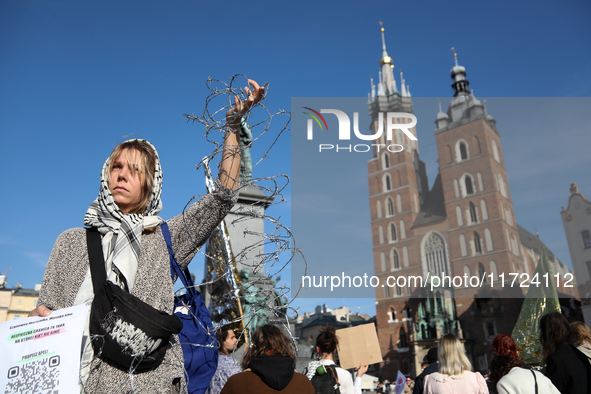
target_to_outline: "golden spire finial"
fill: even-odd
[[[383,33],[384,32],[383,23],[384,22],[380,21],[379,22],[381,29],[379,30]]]

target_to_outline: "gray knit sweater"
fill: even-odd
[[[86,230],[82,228],[75,228],[64,231],[56,240],[46,268],[38,303],[54,310],[72,306],[77,293],[89,268],[89,261],[86,240]],[[162,364],[155,370],[133,375],[133,392],[129,374],[113,367],[96,358],[92,361],[90,375],[86,384],[86,393],[98,394],[103,393],[170,393],[173,379],[180,378],[184,389],[184,374],[182,350],[180,346],[175,346],[168,350]],[[182,214],[167,221],[170,229],[172,244],[176,259],[182,268],[186,267],[217,225],[222,221],[235,202],[226,192],[214,195],[207,195],[191,206]],[[155,308],[170,314],[173,312],[173,284],[171,280],[168,249],[159,226],[155,232],[143,232],[141,242],[141,251],[139,259],[136,278],[132,293]],[[178,339],[175,334],[173,342],[178,343]]]

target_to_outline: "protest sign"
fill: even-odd
[[[78,392],[82,334],[89,307],[84,304],[55,311],[48,317],[33,317],[7,321],[0,325],[0,348],[2,348],[2,357],[0,357],[0,391],[5,394],[28,393],[71,393]]]

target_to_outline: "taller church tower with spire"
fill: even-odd
[[[495,289],[501,289],[501,274],[518,273],[534,273],[543,246],[541,241],[516,223],[499,132],[494,118],[487,114],[485,106],[470,92],[465,68],[459,65],[454,53],[455,64],[451,70],[453,97],[446,113],[440,109],[435,118],[439,171],[430,190],[424,162],[420,160],[418,141],[411,140],[401,132],[394,134],[389,142],[385,134],[374,147],[373,156],[368,163],[368,175],[374,269],[382,284],[388,277],[471,276],[484,278],[489,288],[492,280]],[[378,333],[383,358],[382,379],[395,379],[398,370],[413,378],[421,372],[421,363],[429,348],[436,346],[440,337],[447,333],[453,333],[462,339],[475,370],[486,372],[493,355],[491,342],[498,333],[511,334],[522,304],[522,298],[502,298],[497,294],[463,286],[441,286],[432,291],[411,281],[390,283],[392,286],[376,287],[376,315]],[[409,123],[409,118],[378,116],[392,112],[413,113],[413,103],[402,74],[399,91],[394,76],[394,64],[386,49],[385,32],[381,27],[382,55],[379,63],[381,72],[377,87],[372,83],[368,104],[373,134],[388,125],[379,123]],[[566,273],[565,266],[553,256],[554,272]],[[405,149],[393,153],[379,145],[399,144]],[[409,132],[417,136],[414,126]],[[426,123],[419,118],[419,125]]]

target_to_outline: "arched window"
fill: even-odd
[[[507,196],[505,184],[504,180],[501,174],[498,174],[498,180],[500,192],[502,196],[507,198]]]
[[[460,245],[461,253],[462,257],[463,257],[467,256],[467,252],[466,241],[465,236],[462,234],[460,234],[459,241],[460,241]]]
[[[391,268],[392,270],[396,270],[400,269],[399,256],[397,250],[393,248],[391,252]]]
[[[460,156],[461,160],[465,160],[468,159],[468,155],[466,145],[464,142],[460,142],[459,147],[460,152]]]
[[[440,277],[440,274],[449,272],[448,267],[444,240],[441,236],[434,232],[432,232],[425,241],[422,246],[423,258],[426,263],[426,267],[429,272],[433,272]]]
[[[389,175],[387,174],[385,174],[384,177],[384,192],[391,190],[392,188],[391,180]]]
[[[382,217],[382,205],[380,200],[377,200],[376,204],[377,212],[377,217],[380,218]]]
[[[479,263],[478,268],[478,277],[481,278],[484,276],[485,277],[485,281],[486,283],[486,278],[485,274],[486,274],[485,270],[482,264],[483,263]]]
[[[476,232],[475,231],[473,237],[474,245],[474,249],[475,253],[480,254],[482,253],[482,249],[480,241],[480,237],[478,233]]]
[[[398,286],[396,286],[396,296],[401,296],[402,294],[402,289]]]
[[[474,194],[474,191],[472,179],[470,176],[466,176],[464,180],[465,184],[465,190],[467,195]]]
[[[382,244],[384,243],[384,236],[383,227],[381,226],[379,226],[379,243]]]
[[[485,199],[482,199],[481,202],[481,209],[483,220],[488,220],[489,218],[488,214],[487,205]]]
[[[389,226],[389,241],[392,242],[397,241],[397,233],[396,228],[394,223],[390,223]]]
[[[396,312],[394,308],[390,308],[390,320],[392,321],[396,319]]]
[[[392,199],[389,197],[388,196],[387,203],[387,215],[389,216],[393,216],[394,214],[394,207]]]
[[[405,245],[405,247],[403,247],[403,263],[405,268],[409,266],[409,258],[408,253],[408,249]],[[409,282],[410,284],[410,281]]]
[[[478,185],[479,189],[481,192],[484,191],[484,187],[482,173],[480,172],[478,172],[477,177],[478,181]]]
[[[456,158],[456,162],[458,162],[469,159],[470,153],[469,155],[469,150],[467,142],[464,140],[458,140],[456,143],[455,148]]]
[[[381,268],[382,272],[385,272],[387,268],[386,267],[386,257],[384,252],[381,252],[380,257]]]
[[[404,222],[403,220],[400,220],[400,235],[401,239],[405,239],[406,237],[405,227]]]
[[[458,226],[462,226],[464,225],[463,221],[463,217],[461,207],[458,205],[456,208],[456,212],[457,216]]]
[[[396,197],[397,208],[397,212],[400,213],[402,212],[402,204],[401,197],[402,196],[398,195]]]
[[[499,279],[498,273],[498,269],[495,261],[491,261],[490,264],[490,270],[493,276],[493,281],[498,281]]]
[[[492,140],[492,144],[493,156],[496,161],[500,163],[500,160],[498,148],[495,140]]]
[[[390,163],[389,156],[387,152],[386,151],[383,155],[383,168],[386,169],[390,167]]]
[[[485,240],[488,252],[493,251],[494,249],[491,231],[489,230],[491,229],[487,228],[485,230]]]
[[[464,270],[464,274],[469,278],[471,277],[471,273],[470,269],[468,265],[465,265]]]
[[[407,347],[407,343],[406,334],[405,330],[403,326],[401,326],[399,332],[399,347],[401,348],[405,348]],[[406,362],[406,366],[408,369],[408,363],[406,359],[402,361],[404,366],[404,362]],[[404,370],[403,373],[405,373]]]
[[[384,288],[384,298],[389,298],[390,296],[390,287],[386,285]]]
[[[469,204],[470,216],[471,224],[477,223],[478,221],[477,216],[476,209],[475,205],[471,202]]]

